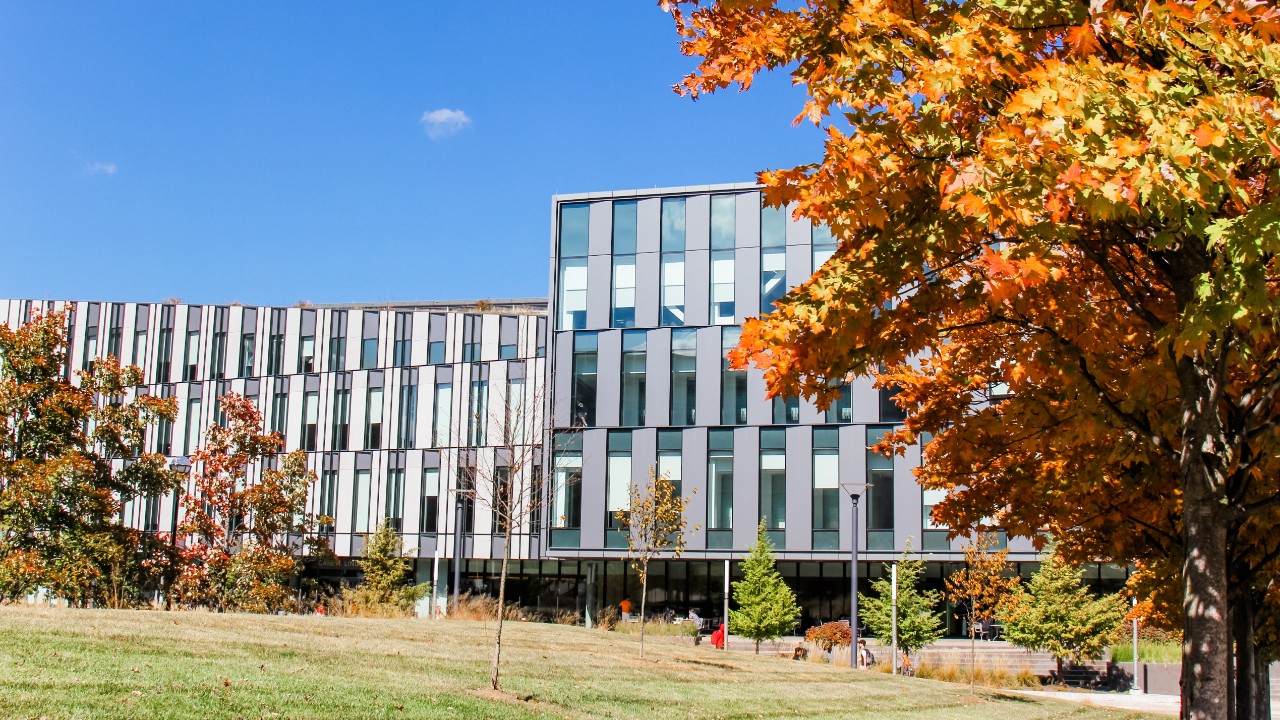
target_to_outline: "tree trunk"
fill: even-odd
[[[1229,452],[1217,406],[1218,379],[1213,364],[1205,354],[1187,354],[1178,359],[1176,369],[1180,387],[1182,415],[1179,462],[1183,494],[1183,614],[1184,632],[1181,681],[1181,717],[1185,720],[1227,720],[1231,712],[1231,638],[1228,569],[1228,522],[1224,515],[1224,468],[1229,465]],[[1207,347],[1217,348],[1224,341],[1220,336]]]
[[[507,578],[510,554],[511,530],[509,522],[505,533],[504,550],[500,572],[498,601],[497,606],[497,624],[490,673],[490,683],[493,690],[500,690],[500,661],[502,645],[502,636],[505,613],[505,586]]]
[[[647,588],[647,562],[643,563],[642,579],[642,587],[640,609],[640,658],[644,659],[644,648],[646,612]]]
[[[758,655],[759,653],[760,641],[756,639],[755,644],[755,654]]]
[[[1271,720],[1269,666],[1258,654],[1255,638],[1255,598],[1252,592],[1243,592],[1232,604],[1231,616],[1235,649],[1235,696],[1234,719],[1239,720]]]
[[[969,669],[971,694],[974,693],[976,680],[976,629],[974,625],[974,619],[972,610],[969,615],[969,631],[971,642],[971,650],[970,665]]]
[[[1227,531],[1206,491],[1207,477],[1203,463],[1184,461],[1184,562],[1183,566],[1184,592],[1183,612],[1184,628],[1181,685],[1183,720],[1226,720],[1229,716],[1231,634],[1228,623],[1227,578]]]

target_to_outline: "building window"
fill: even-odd
[[[587,258],[564,258],[561,263],[559,287],[561,291],[560,304],[560,329],[567,330],[586,328],[587,290]]]
[[[123,322],[124,305],[117,303],[109,306],[108,315],[108,322],[107,355],[122,360]]]
[[[477,366],[472,368],[467,424],[467,445],[475,447],[484,446],[487,440],[488,410],[488,392],[489,388],[487,366]]]
[[[786,290],[785,255],[785,248],[763,248],[761,252],[761,313],[769,313],[775,311],[774,303],[784,295]]]
[[[393,366],[400,367],[408,367],[411,363],[412,325],[413,314],[409,312],[396,312],[395,317],[393,354]]]
[[[369,533],[369,508],[371,471],[367,469],[357,469],[355,475],[355,482],[353,488],[352,517],[352,533]]]
[[[813,550],[835,550],[839,548],[839,524],[840,510],[838,430],[834,428],[815,428],[813,432]]]
[[[815,225],[812,231],[812,272],[816,273],[836,251],[837,243],[828,226],[822,225]]]
[[[727,327],[722,329],[721,421],[722,425],[744,425],[747,421],[747,370],[733,368],[728,358],[728,353],[738,346],[741,335],[741,327]]]
[[[773,424],[777,425],[790,424],[795,424],[799,422],[799,402],[798,397],[789,397],[777,396],[772,399],[772,414]]]
[[[335,451],[344,451],[349,449],[350,399],[351,393],[347,386],[334,391],[332,415],[331,449]]]
[[[315,372],[315,337],[313,336],[304,336],[299,339],[299,347],[298,364],[299,372],[308,374]]]
[[[761,247],[784,247],[786,243],[786,210],[781,208],[762,206],[761,211]]]
[[[902,422],[905,418],[905,413],[898,405],[894,399],[900,390],[897,386],[891,386],[878,388],[879,404],[879,422],[891,423]]]
[[[221,380],[225,378],[226,358],[227,334],[225,330],[215,331],[212,337],[210,366],[211,370],[210,375],[210,379]]]
[[[731,250],[717,250],[711,252],[711,301],[712,325],[734,325],[736,315],[735,292],[735,253]]]
[[[784,532],[786,525],[786,449],[785,430],[763,429],[760,432],[760,511],[771,540],[779,547],[783,547]]]
[[[147,340],[148,336],[146,328],[135,330],[133,345],[132,363],[143,369],[146,365]]]
[[[733,430],[708,430],[708,454],[707,545],[708,549],[726,549],[732,547],[733,475]]]
[[[626,328],[635,326],[636,272],[636,255],[615,255],[613,263],[612,321],[611,326],[617,328]]]
[[[499,360],[506,360],[515,359],[517,355],[517,346],[519,331],[519,318],[509,316],[502,316],[499,320]]]
[[[882,427],[869,427],[866,432],[867,446],[867,526],[868,530],[867,550],[892,550],[894,545],[894,477],[892,456],[871,449],[882,440],[888,428]]]
[[[200,339],[198,330],[192,330],[187,332],[186,337],[185,352],[183,370],[183,380],[189,382],[198,380],[199,356],[199,347]]]
[[[682,449],[683,433],[679,430],[659,430],[657,439],[658,445],[657,466],[656,471],[658,476],[667,478],[674,488],[674,494],[678,496],[682,495]]]
[[[673,426],[695,425],[696,395],[696,329],[676,329],[672,333],[671,366],[671,410],[670,421]]]
[[[385,521],[390,529],[395,532],[401,532],[403,528],[404,471],[401,467],[388,470],[384,512]]]
[[[621,395],[620,424],[624,426],[641,426],[645,424],[646,378],[647,355],[646,351],[647,333],[642,330],[624,331],[622,338],[621,377]]]
[[[539,317],[536,321],[536,356],[541,358],[546,356],[547,329],[547,318]]]
[[[251,331],[242,333],[241,338],[238,371],[238,377],[249,377],[254,374],[254,370],[256,335]]]
[[[378,339],[379,313],[375,311],[365,311],[363,314],[360,365],[361,369],[371,369],[378,367]]]
[[[508,368],[507,387],[503,408],[504,412],[503,443],[509,445],[522,445],[529,442],[528,414],[526,403],[524,363],[512,363]]]
[[[334,521],[336,517],[336,500],[338,481],[338,470],[326,470],[320,475],[319,504],[318,513],[321,518],[321,523],[318,530],[323,533],[331,533],[335,531]]]
[[[571,547],[580,545],[578,530],[581,526],[582,472],[582,438],[580,433],[564,433],[556,436],[554,440],[555,452],[553,470],[553,486],[551,490],[551,545],[555,547]]]
[[[684,198],[666,198],[661,201],[661,251],[666,252],[683,252],[686,248],[686,202]]]
[[[433,410],[432,445],[436,447],[448,445],[450,438],[449,433],[451,416],[452,400],[452,383],[444,383],[436,382]]]
[[[198,398],[189,398],[187,405],[186,430],[184,437],[184,455],[189,455],[196,450],[200,443],[199,433],[201,422],[201,409],[202,401]]]
[[[428,364],[440,364],[445,362],[446,337],[447,333],[447,316],[440,314],[430,314],[428,330]]]
[[[381,434],[383,411],[383,387],[368,388],[367,394],[365,449],[379,449],[381,445]]]
[[[331,312],[330,321],[330,332],[328,352],[328,370],[333,371],[344,371],[346,355],[347,319],[347,310],[336,310]]]
[[[173,337],[174,305],[162,305],[161,310],[160,327],[156,350],[156,372],[152,382],[167,383],[171,380],[171,366]]]
[[[661,263],[661,326],[683,326],[685,319],[685,252],[663,252]]]
[[[97,344],[98,330],[97,326],[87,326],[85,334],[85,342],[82,355],[82,361],[81,366],[87,370],[92,371],[94,361],[97,357]]]
[[[612,248],[614,255],[631,255],[637,252],[637,232],[638,205],[637,201],[615,201],[613,205]]]
[[[511,480],[511,467],[507,465],[499,465],[494,468],[494,497],[492,503],[494,530],[495,534],[505,537],[511,526],[510,522],[514,513],[518,510],[517,500],[509,496],[512,491]]]
[[[589,210],[587,204],[573,204],[561,206],[560,231],[560,254],[561,262],[559,284],[560,329],[580,329],[585,327],[587,300],[587,269]]]
[[[457,497],[462,509],[462,532],[469,534],[474,533],[476,504],[475,500],[476,480],[476,467],[469,465],[460,465],[457,469]]]
[[[719,195],[711,197],[710,238],[710,246],[712,250],[729,250],[734,248],[736,244],[736,226],[737,198],[733,195]]]
[[[626,531],[627,525],[616,515],[620,511],[630,510],[630,499],[632,480],[632,431],[611,431],[608,435],[608,450],[606,474],[606,504],[604,524],[606,531],[606,547],[615,548],[624,548],[628,546]]]
[[[594,426],[596,415],[598,337],[596,332],[582,332],[574,334],[572,409],[573,407],[573,426],[577,427]]]
[[[465,315],[463,319],[463,331],[462,362],[478,362],[481,358],[482,334],[482,316],[476,315]]]
[[[831,402],[826,412],[826,422],[832,424],[852,423],[851,386],[846,381],[838,386],[839,396]]]
[[[419,527],[419,532],[423,534],[436,534],[438,527],[438,517],[440,477],[440,471],[438,467],[427,467],[422,470],[422,485]]]
[[[397,447],[403,449],[415,448],[416,433],[417,401],[418,394],[417,389],[416,374],[407,373],[402,378],[398,411],[397,434]]]
[[[268,353],[266,375],[279,375],[284,373],[283,357],[286,322],[286,312],[282,309],[271,310],[270,329],[267,352]]]
[[[171,455],[172,447],[173,421],[162,418],[157,421],[156,440],[156,452],[165,455]]]
[[[316,390],[303,393],[303,417],[301,441],[302,450],[312,451],[316,450],[319,407],[319,394]]]
[[[284,436],[286,431],[288,388],[287,382],[276,381],[271,402],[271,418],[270,423],[272,431]]]

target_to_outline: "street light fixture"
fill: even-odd
[[[852,502],[851,543],[851,612],[850,616],[851,638],[851,644],[850,657],[851,669],[857,669],[858,639],[858,589],[859,501],[869,484],[863,482],[845,481],[840,483],[840,487],[850,496]]]

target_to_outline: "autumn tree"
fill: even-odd
[[[644,657],[648,569],[650,561],[659,556],[680,557],[686,548],[687,521],[685,515],[688,499],[681,494],[667,473],[660,474],[650,465],[648,482],[631,484],[628,508],[614,512],[628,540],[628,556],[641,584],[640,605],[639,656]]]
[[[307,466],[305,451],[278,454],[284,443],[278,433],[262,434],[262,416],[251,401],[231,392],[218,399],[227,424],[210,426],[203,445],[192,454],[194,492],[183,499],[184,516],[179,528],[183,564],[175,585],[175,597],[181,605],[263,612],[286,608],[292,598],[287,584],[296,576],[305,553],[323,553],[322,541],[310,532],[315,522],[306,512],[306,498],[317,477]]]
[[[913,557],[909,545],[894,564],[884,563],[881,577],[871,583],[874,594],[870,596],[859,594],[859,607],[860,619],[872,633],[883,641],[893,636],[896,620],[896,637],[898,650],[907,655],[931,644],[941,638],[944,633],[942,618],[936,608],[941,601],[941,594],[936,591],[919,589],[919,584],[924,572],[924,561],[917,556]],[[896,607],[891,577],[895,564],[897,568]]]
[[[506,589],[513,543],[533,531],[533,521],[541,507],[540,467],[541,415],[543,395],[536,383],[507,383],[507,395],[492,407],[480,411],[486,415],[476,418],[476,426],[487,427],[490,433],[499,433],[492,457],[486,457],[477,466],[474,478],[474,487],[465,489],[478,505],[489,509],[495,535],[502,538],[503,553],[498,578],[497,615],[494,644],[490,667],[490,684],[493,690],[500,690],[500,673],[506,606]],[[510,362],[508,373],[519,365]]]
[[[1049,530],[1072,561],[1103,560],[1149,566],[1175,584],[1184,634],[1183,713],[1188,718],[1265,717],[1266,665],[1256,660],[1272,652],[1277,594],[1268,587],[1280,557],[1280,538],[1268,530],[1280,520],[1280,436],[1276,249],[1280,249],[1276,82],[1280,18],[1274,4],[1233,0],[1115,2],[979,0],[931,4],[912,0],[807,0],[782,6],[768,0],[663,0],[675,17],[683,51],[701,63],[676,89],[693,97],[737,84],[746,89],[761,71],[783,69],[808,96],[796,120],[819,124],[826,135],[822,158],[800,167],[760,173],[766,200],[831,228],[841,247],[815,275],[783,298],[769,317],[747,321],[735,362],[763,367],[772,394],[808,395],[825,404],[848,375],[877,375],[882,387],[895,386],[909,420],[892,442],[899,447],[931,433],[920,478],[926,487],[953,490],[935,513],[958,533],[998,526],[1025,537]],[[1231,688],[1233,639],[1244,660]]]
[[[801,611],[794,592],[786,583],[777,569],[764,518],[758,526],[757,540],[742,563],[743,579],[732,583],[733,598],[738,607],[729,611],[728,631],[753,640],[757,655],[762,641],[776,639],[794,630],[799,621]]]
[[[16,330],[0,324],[0,599],[14,600],[40,587],[80,605],[90,602],[116,607],[137,603],[148,590],[155,590],[171,564],[167,543],[161,538],[125,527],[118,520],[123,503],[144,495],[161,494],[176,486],[179,477],[167,468],[163,456],[141,452],[145,430],[159,419],[173,420],[175,403],[135,392],[143,377],[137,366],[122,367],[114,356],[98,360],[72,383],[67,369],[67,313],[57,312],[35,316]]]
[[[1116,638],[1127,612],[1126,603],[1117,595],[1094,596],[1082,583],[1079,569],[1068,564],[1054,551],[1042,558],[1041,568],[1032,576],[1028,588],[1018,587],[999,611],[1005,630],[1005,639],[1017,646],[1048,653],[1056,660],[1059,680],[1063,678],[1063,660],[1075,662],[1101,657]]]
[[[1001,608],[1019,585],[1019,581],[1008,560],[1008,549],[994,550],[997,538],[991,533],[979,533],[964,546],[965,567],[949,576],[946,581],[946,593],[951,601],[962,606],[964,611],[971,644],[971,653],[969,669],[971,691],[976,679],[976,638],[978,626],[993,620]]]

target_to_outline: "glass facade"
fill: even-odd
[[[670,421],[673,426],[693,425],[696,421],[696,374],[697,330],[689,328],[673,330],[671,338],[671,383]]]

